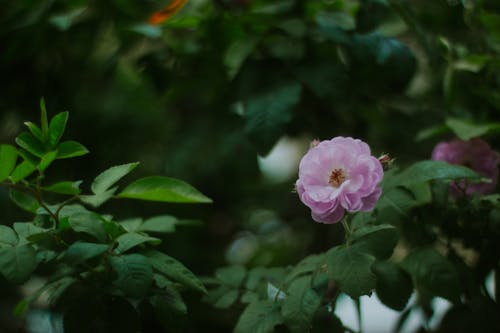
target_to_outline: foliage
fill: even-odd
[[[16,138],[17,148],[10,145],[1,145],[2,185],[10,188],[11,200],[21,208],[33,214],[30,222],[15,222],[12,227],[1,225],[0,260],[0,272],[11,284],[21,284],[36,274],[44,276],[44,283],[36,292],[18,303],[14,313],[19,315],[25,312],[30,305],[43,295],[47,297],[52,308],[62,312],[65,332],[106,332],[120,328],[120,332],[137,332],[140,328],[141,310],[136,304],[147,304],[152,307],[159,321],[167,328],[171,326],[169,322],[163,323],[164,316],[175,318],[185,316],[188,311],[179,291],[192,289],[202,293],[207,292],[198,278],[179,261],[153,248],[162,242],[162,234],[175,232],[175,225],[182,225],[182,221],[168,215],[153,217],[144,221],[140,218],[124,221],[120,221],[110,215],[94,211],[108,200],[124,198],[165,202],[207,203],[211,201],[191,186],[179,180],[163,177],[148,177],[137,180],[118,193],[117,183],[135,169],[139,163],[130,163],[112,167],[97,175],[90,187],[92,194],[82,194],[81,181],[62,181],[46,186],[45,174],[52,163],[59,159],[72,158],[87,154],[88,150],[81,144],[75,141],[60,141],[65,130],[69,112],[58,113],[48,122],[44,99],[41,100],[41,127],[31,122],[26,124],[30,132],[23,132]],[[92,320],[81,325],[81,312]]]
[[[41,0],[9,2],[0,15],[0,71],[9,83],[0,90],[0,141],[18,143],[0,145],[0,181],[14,189],[0,192],[1,230],[2,300],[19,299],[17,285],[33,275],[48,278],[43,290],[31,295],[18,309],[47,292],[71,329],[94,332],[93,320],[104,330],[162,331],[210,332],[341,332],[349,330],[335,314],[336,300],[344,294],[358,300],[368,294],[401,313],[400,329],[411,313],[423,310],[422,332],[498,332],[498,296],[484,287],[493,275],[498,283],[500,203],[497,192],[487,196],[452,198],[447,191],[449,181],[484,182],[469,168],[428,160],[435,143],[455,136],[464,140],[481,136],[499,151],[500,8],[498,1],[312,0],[189,0],[182,9],[159,25],[148,24],[148,18],[172,2],[155,0]],[[354,214],[345,227],[317,225],[292,191],[294,179],[268,181],[258,161],[286,137],[304,143],[316,138],[327,139],[340,135],[357,137],[370,144],[374,155],[388,152],[397,160],[385,173],[382,196],[373,212]],[[33,119],[33,110],[40,96],[47,96],[51,110],[71,109],[72,123],[64,112],[38,125],[27,122],[28,132],[18,135],[24,119]],[[186,180],[214,199],[214,205],[169,205],[169,213],[146,201],[205,202],[210,200],[181,180],[148,174],[165,174]],[[134,162],[107,168],[123,160],[141,160],[140,179],[119,190],[116,184],[137,166]],[[438,326],[430,325],[436,296],[453,303]],[[198,228],[182,228],[196,222],[174,218],[186,214],[206,221]],[[180,295],[179,290],[201,291],[207,286],[206,304],[188,292]],[[204,277],[203,284],[173,257],[179,258]],[[64,128],[87,145],[61,139]],[[117,218],[99,213],[102,204]],[[92,150],[92,158],[72,159]],[[84,192],[78,178],[92,185]],[[23,208],[23,214],[13,208],[10,201]],[[107,170],[97,178],[92,170]],[[189,307],[189,321],[181,321]],[[175,237],[159,242],[176,230]]]

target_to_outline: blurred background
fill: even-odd
[[[82,179],[87,187],[97,174],[112,165],[140,161],[141,165],[131,178],[155,174],[185,179],[214,200],[212,205],[189,206],[142,203],[108,202],[103,208],[118,218],[170,214],[204,221],[202,225],[181,228],[163,241],[163,249],[200,275],[210,276],[216,268],[229,264],[280,266],[294,264],[308,253],[323,251],[342,241],[341,226],[326,227],[312,222],[309,211],[298,200],[294,191],[298,162],[313,139],[328,139],[339,135],[357,137],[369,143],[375,156],[388,152],[401,165],[429,157],[434,144],[445,136],[451,137],[443,123],[446,117],[453,116],[480,122],[498,119],[500,108],[500,2],[493,0],[472,1],[462,0],[188,0],[178,13],[155,25],[147,23],[151,15],[169,5],[169,0],[6,0],[0,11],[0,73],[3,78],[0,91],[0,143],[12,143],[26,121],[39,121],[39,98],[45,97],[49,114],[69,110],[70,116],[66,137],[82,142],[92,153],[76,160],[56,163],[48,173],[49,180]],[[220,311],[200,301],[199,295],[188,295],[190,318],[186,332],[230,332],[242,308]],[[16,318],[9,314],[23,291],[10,288],[5,281],[0,281],[0,332],[26,332],[26,318]],[[0,188],[1,223],[9,224],[28,218],[9,202],[7,190]]]

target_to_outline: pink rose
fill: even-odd
[[[346,211],[350,212],[361,211],[371,211],[382,193],[379,184],[383,177],[383,169],[379,160],[371,155],[370,147],[363,141],[349,137],[336,137],[318,143],[309,150],[302,159],[299,166],[299,178],[295,184],[301,201],[311,209],[313,220],[322,223],[335,223],[341,220]]]
[[[457,139],[447,142],[441,142],[436,145],[432,153],[432,159],[435,160],[445,161],[452,164],[463,165],[468,167],[485,177],[491,179],[491,183],[477,183],[469,184],[464,181],[455,182],[450,185],[450,192],[453,196],[457,197],[464,194],[469,195],[476,193],[485,194],[493,192],[496,186],[498,179],[498,174],[499,154],[490,147],[487,142],[479,138],[475,138],[467,141]]]

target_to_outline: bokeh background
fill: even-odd
[[[40,97],[46,98],[49,114],[70,110],[67,137],[84,143],[91,152],[88,156],[54,165],[48,173],[50,180],[81,179],[88,185],[98,173],[110,166],[139,160],[142,164],[130,179],[156,173],[188,181],[214,200],[214,204],[194,206],[112,202],[103,207],[117,217],[150,216],[167,213],[203,221],[202,225],[182,228],[166,238],[161,247],[200,275],[209,276],[219,267],[229,264],[284,266],[297,262],[308,253],[323,251],[342,241],[341,227],[315,224],[294,193],[297,164],[312,139],[328,139],[338,135],[358,137],[369,143],[374,154],[390,153],[400,165],[428,158],[436,141],[453,136],[443,122],[451,116],[482,123],[500,119],[500,2],[493,0],[408,0],[189,0],[179,12],[158,26],[147,23],[150,15],[169,4],[169,0],[5,0],[0,11],[0,143],[11,143],[23,129],[23,121],[38,121]],[[220,311],[201,301],[199,295],[188,295],[190,317],[186,332],[230,332],[241,310]],[[0,332],[21,332],[27,329],[25,319],[12,317],[10,310],[24,291],[10,288],[4,280],[0,282]],[[1,223],[8,224],[28,218],[8,201],[8,191],[0,189]],[[494,137],[489,143],[497,147]]]

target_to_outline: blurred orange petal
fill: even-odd
[[[174,15],[186,4],[188,0],[174,0],[165,7],[163,9],[153,13],[149,18],[148,21],[150,24],[157,25],[162,23]]]

